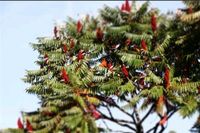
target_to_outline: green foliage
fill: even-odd
[[[162,79],[158,76],[154,74],[151,70],[147,70],[148,77],[146,77],[146,80],[154,83],[157,85],[161,84],[162,83]]]
[[[77,22],[69,17],[66,23],[66,28],[62,28],[58,38],[38,38],[38,44],[32,44],[33,49],[39,52],[39,56],[36,62],[41,68],[38,70],[28,70],[23,81],[31,85],[25,90],[29,93],[37,95],[41,102],[41,107],[35,112],[24,112],[24,118],[30,120],[33,129],[35,133],[52,132],[65,132],[69,130],[73,133],[81,132],[82,133],[98,133],[100,130],[105,131],[110,129],[105,129],[95,123],[96,119],[105,119],[130,129],[136,132],[142,132],[142,123],[147,118],[140,119],[137,113],[138,110],[146,111],[150,110],[146,117],[151,113],[157,113],[161,118],[164,112],[168,115],[178,110],[183,117],[187,117],[196,112],[199,105],[198,89],[196,88],[200,86],[198,75],[196,80],[189,80],[183,83],[183,75],[179,72],[181,67],[177,67],[179,60],[174,55],[179,47],[186,49],[184,45],[193,44],[188,40],[198,39],[197,35],[199,27],[195,26],[196,30],[194,37],[191,31],[191,27],[186,25],[196,24],[199,19],[198,11],[192,14],[185,14],[176,21],[182,21],[177,23],[169,20],[166,16],[160,15],[158,11],[148,10],[149,2],[145,2],[137,11],[135,7],[135,2],[133,2],[131,11],[129,12],[106,6],[100,11],[100,17],[94,18],[88,18],[80,21],[83,27],[80,33],[77,32]],[[129,122],[122,120],[115,119],[112,115],[112,108],[118,109],[134,121]],[[183,57],[180,62],[183,63],[196,56],[192,53],[184,53],[181,48],[180,52]],[[157,18],[157,30],[153,32],[151,26],[151,16],[154,11]],[[97,30],[100,27],[102,31],[102,36],[98,37]],[[101,109],[106,107],[110,115],[105,114]],[[165,70],[166,66],[170,67],[169,76]],[[66,51],[63,50],[63,42],[65,42],[67,47]],[[74,47],[70,45],[72,39],[74,42]],[[182,34],[181,30],[186,27],[186,30]],[[165,88],[166,84],[169,84],[169,88]],[[142,40],[147,44],[141,44]],[[48,57],[46,61],[45,57],[46,53]],[[163,112],[164,106],[167,111]],[[178,31],[174,31],[176,26]],[[128,112],[133,111],[133,115]]]
[[[196,22],[200,21],[200,11],[194,13],[193,14],[183,15],[181,18],[182,21],[185,22],[192,24]]]
[[[121,59],[124,63],[125,62],[129,65],[134,68],[141,68],[143,66],[144,62],[144,60],[142,60],[140,55],[135,54],[132,52],[133,53],[128,53],[122,52],[124,53],[119,53],[120,57],[121,55]]]
[[[181,115],[185,118],[185,117],[189,117],[193,114],[195,113],[196,109],[198,106],[198,105],[195,98],[190,96],[188,96],[188,97],[184,99],[184,104],[180,109],[179,111]]]
[[[170,88],[172,90],[177,92],[181,94],[184,93],[196,93],[198,85],[199,86],[200,86],[200,82],[196,82],[182,83],[178,83],[174,82],[174,84],[173,82]]]
[[[101,84],[100,84],[99,88],[106,93],[112,94],[117,91],[119,85],[120,86],[122,82],[122,79],[118,78],[115,79],[112,79],[108,81]]]
[[[131,80],[130,80],[125,84],[120,86],[119,88],[120,92],[123,92],[121,93],[126,92],[133,92],[136,88],[133,84]]]
[[[149,90],[148,96],[151,98],[156,99],[157,99],[161,96],[163,95],[163,91],[164,87],[162,86],[155,86],[153,87]]]
[[[165,49],[170,43],[170,39],[171,39],[169,35],[168,34],[162,44],[158,45],[155,50],[154,52],[156,52],[160,54],[163,54]]]

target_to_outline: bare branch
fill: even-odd
[[[159,125],[159,121],[158,121],[155,126],[147,131],[146,133],[149,133],[154,130],[154,133],[156,133],[157,130]],[[167,118],[168,120],[171,116],[172,117],[173,114],[178,111],[178,108],[174,110],[170,113],[171,114],[167,113],[169,114]],[[162,133],[166,128],[167,127],[162,127],[159,133]]]
[[[143,123],[144,121],[149,115],[153,109],[154,107],[154,105],[152,105],[148,112],[146,114],[141,120],[139,123]]]
[[[135,131],[137,130],[126,123],[133,124],[135,124],[133,122],[124,120],[117,119],[111,118],[99,111],[100,112],[103,119],[106,119],[119,125],[122,126],[126,127],[134,131]]]

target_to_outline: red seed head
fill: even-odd
[[[125,6],[126,5],[122,4],[121,9],[121,11],[124,11],[125,10]]]
[[[129,1],[127,0],[125,2],[125,10],[128,12],[132,11],[131,10],[131,6],[129,5]]]
[[[145,40],[142,39],[141,44],[142,49],[146,51],[148,50]]]
[[[63,43],[63,51],[65,54],[68,50],[66,43]]]
[[[170,70],[167,66],[165,69],[164,80],[164,85],[166,89],[168,89],[170,85]]]
[[[17,124],[19,129],[23,129],[24,128],[23,123],[22,123],[20,118],[18,118]]]
[[[154,13],[151,17],[151,27],[153,32],[154,32],[158,29],[157,28],[156,15],[155,17]]]
[[[77,57],[78,62],[79,61],[83,59],[84,58],[83,51],[84,50],[79,50]]]
[[[121,70],[123,74],[127,77],[129,76],[129,73],[125,65],[122,65],[122,66]]]
[[[81,22],[80,23],[80,19],[77,23],[77,31],[79,34],[82,30],[83,26]]]
[[[101,41],[103,38],[103,33],[101,29],[102,28],[97,28],[96,33],[96,35],[97,39]]]

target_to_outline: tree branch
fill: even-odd
[[[149,133],[154,130],[154,133],[156,133],[157,129],[159,125],[159,121],[158,121],[155,126],[147,131],[146,133]],[[169,117],[168,115],[167,120],[171,117],[172,117],[173,114],[178,111],[178,107],[177,109],[173,110],[173,112],[169,114]],[[167,127],[163,127],[160,131],[159,133],[162,133],[166,128]]]
[[[111,119],[117,122],[127,123],[131,124],[135,124],[131,121],[124,120],[122,119],[118,119],[110,117],[109,117],[106,115],[100,112],[104,119],[105,118],[111,120]]]
[[[143,127],[141,123],[140,124],[140,120],[141,122],[139,114],[137,110],[137,106],[135,104],[134,109],[134,111],[137,122],[136,123],[137,132],[143,133],[144,131],[143,132]]]
[[[109,113],[111,117],[112,119],[113,117],[112,113],[109,107],[105,105],[105,106]]]
[[[177,109],[175,110],[169,115],[167,119],[170,119],[168,118],[172,117],[173,114],[179,110]],[[162,126],[161,130],[158,132],[161,133],[167,128],[163,126]]]
[[[109,133],[133,133],[131,132],[119,130],[113,130],[108,128]],[[100,130],[104,130],[104,128],[99,127]]]
[[[148,112],[146,114],[141,120],[139,123],[142,124],[144,121],[149,115],[153,109],[154,107],[154,105],[152,105]]]
[[[132,118],[132,115],[131,114],[127,112],[123,109],[117,105],[114,106],[121,111],[126,114]]]
[[[127,124],[123,124],[125,123],[134,124],[133,122],[124,120],[117,119],[111,118],[99,111],[101,113],[102,119],[106,119],[119,125],[122,126],[126,127],[134,131],[136,131],[136,129]]]
[[[133,109],[132,118],[134,123],[136,124],[136,120],[134,116],[134,111]]]

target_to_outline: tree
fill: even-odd
[[[170,62],[176,62],[175,67],[177,68],[175,74],[178,75],[182,75],[182,77],[190,78],[191,80],[195,81],[199,80],[200,77],[199,72],[199,42],[200,42],[198,37],[199,31],[199,10],[200,6],[199,1],[184,1],[185,5],[186,3],[186,8],[182,9],[178,9],[176,17],[173,19],[169,31],[171,30],[173,37],[168,55],[168,57],[175,58],[170,60],[172,61]]]
[[[200,73],[200,43],[199,35],[200,31],[200,25],[199,27],[200,17],[200,2],[198,1],[182,1],[185,3],[186,7],[183,9],[178,9],[177,13],[175,18],[172,19],[170,29],[167,31],[170,31],[172,37],[168,52],[166,54],[169,59],[170,62],[175,64],[175,75],[181,77],[183,82],[194,81],[199,81],[200,77],[199,73]],[[197,128],[198,132],[200,131],[199,126],[199,119],[198,117],[196,124],[195,122],[194,128]],[[196,88],[197,94],[198,95],[196,99],[199,106],[199,87]],[[198,105],[196,110],[200,110]]]
[[[91,18],[88,16],[83,20],[76,21],[71,18],[68,19],[65,27],[54,26],[54,38],[48,38],[40,37],[37,44],[32,44],[34,50],[38,51],[39,55],[37,63],[40,67],[39,70],[29,70],[23,80],[31,85],[27,90],[28,93],[35,94],[41,99],[41,106],[37,111],[31,112],[23,112],[23,118],[22,127],[25,131],[41,133],[48,132],[79,132],[83,133],[94,132],[116,132],[115,129],[102,127],[96,125],[95,121],[100,120],[110,121],[128,129],[131,132],[136,132],[140,133],[147,132],[163,132],[166,128],[165,123],[178,111],[185,117],[195,112],[198,105],[197,87],[200,86],[200,82],[195,82],[189,81],[184,84],[180,77],[174,75],[174,66],[166,57],[165,51],[169,46],[172,36],[168,35],[169,23],[168,19],[164,16],[159,14],[157,9],[148,10],[149,2],[145,2],[137,11],[135,1],[130,4],[127,0],[120,8],[111,8],[106,6],[100,11],[100,15],[96,18]],[[159,120],[152,124],[152,128],[148,129],[143,128],[146,119],[150,117],[154,113],[158,115]],[[118,110],[125,115],[128,119],[117,117],[113,114],[114,110]]]

